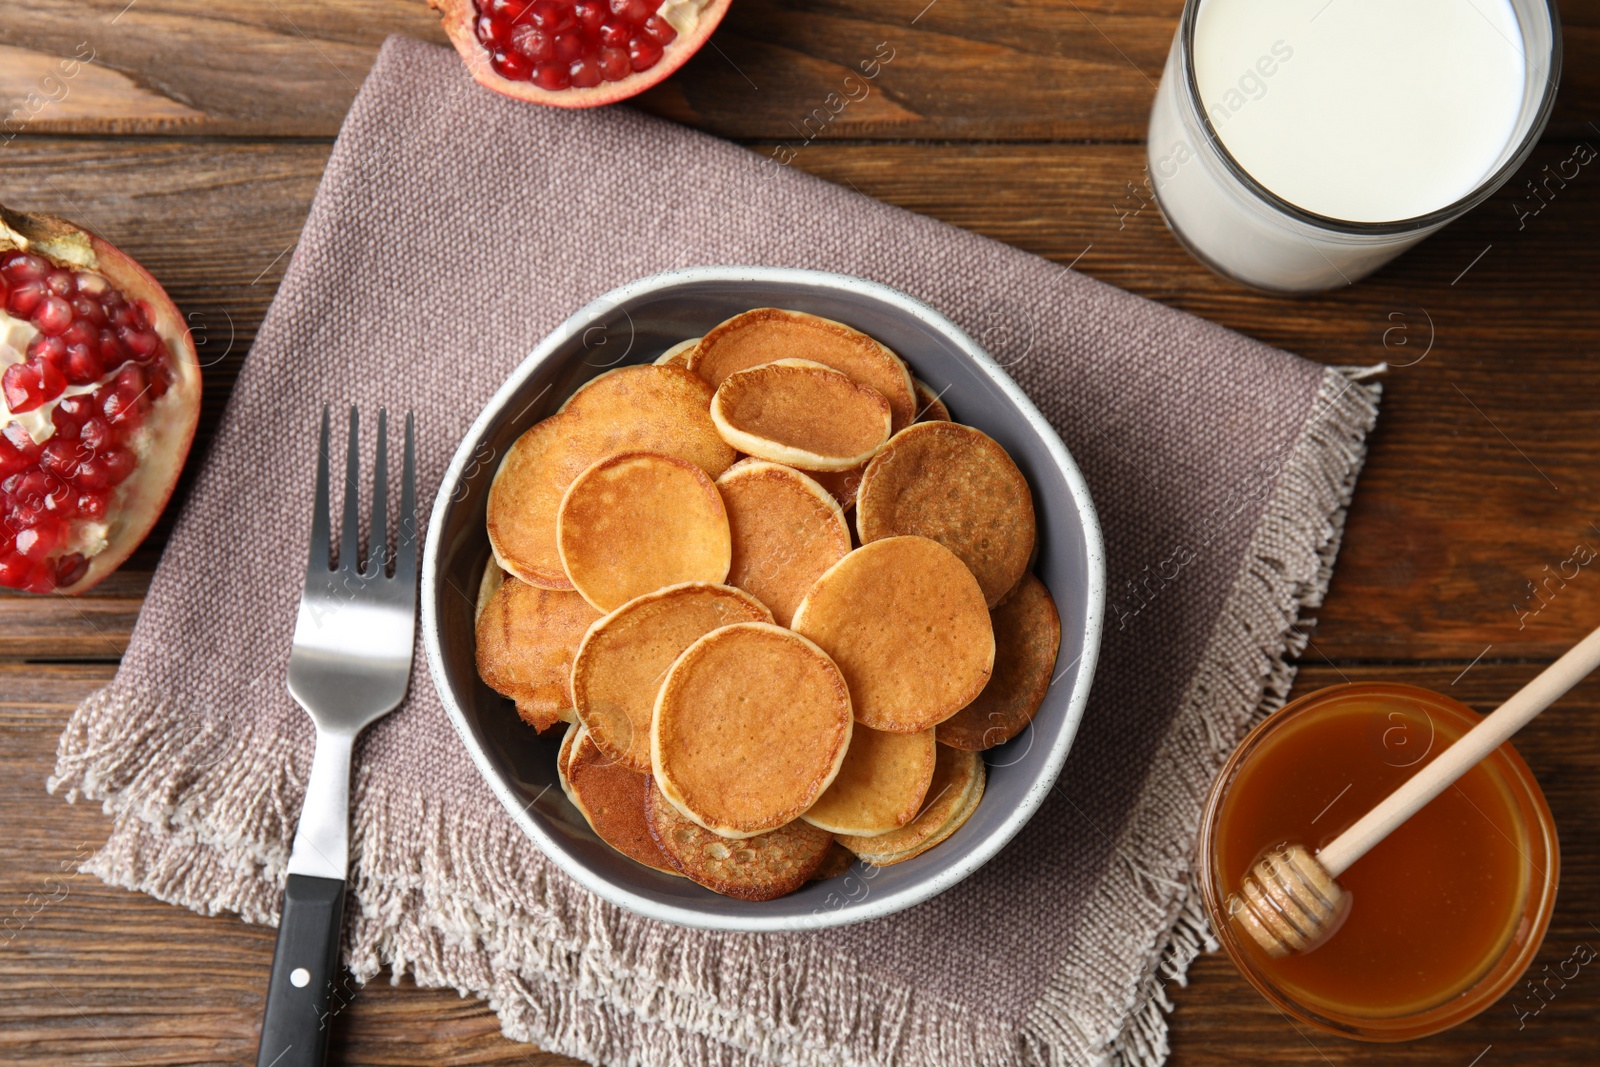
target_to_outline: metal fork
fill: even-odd
[[[316,1067],[325,1061],[330,997],[339,960],[343,903],[348,864],[350,762],[353,743],[363,729],[398,706],[406,692],[412,663],[417,595],[417,538],[413,418],[406,417],[401,499],[392,578],[387,575],[387,450],[385,413],[380,409],[372,497],[371,546],[365,568],[359,567],[357,410],[350,411],[342,528],[336,566],[332,553],[329,493],[329,411],[323,410],[309,556],[288,668],[288,690],[316,725],[316,745],[310,776],[291,854],[258,1054],[258,1067]]]

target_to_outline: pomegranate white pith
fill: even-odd
[[[692,56],[721,21],[730,0],[428,0],[442,15],[445,30],[478,82],[502,94],[559,107],[594,107],[628,98],[663,80]]]
[[[57,218],[10,212],[0,206],[0,466],[0,585],[36,592],[82,593],[115,569],[145,537],[169,498],[192,439],[199,412],[200,372],[188,327],[160,285],[136,263],[105,241]]]

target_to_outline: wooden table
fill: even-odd
[[[711,47],[641,101],[643,107],[766,151],[788,142],[795,165],[878,198],[967,227],[1326,363],[1394,365],[1334,580],[1296,691],[1347,680],[1394,678],[1434,687],[1488,710],[1600,619],[1600,566],[1546,584],[1578,545],[1600,546],[1600,165],[1564,182],[1545,173],[1600,135],[1600,8],[1565,2],[1566,64],[1555,120],[1530,164],[1490,203],[1351,290],[1295,301],[1248,292],[1210,275],[1173,242],[1151,201],[1141,139],[1181,0],[963,2],[959,0],[738,0]],[[0,200],[86,222],[143,261],[201,329],[207,397],[198,449],[202,451],[293,247],[341,119],[383,36],[397,31],[442,42],[435,15],[415,0],[26,0],[0,6]],[[103,839],[105,816],[45,795],[57,737],[74,703],[113,675],[160,549],[164,525],[122,571],[82,600],[5,596],[0,606],[0,916],[10,916],[0,951],[0,1060],[44,1064],[252,1063],[273,933],[226,917],[200,917],[65,871]],[[1600,1039],[1600,965],[1514,993],[1453,1033],[1402,1046],[1363,1046],[1300,1031],[1256,995],[1221,957],[1199,959],[1172,1015],[1174,1064],[1590,1064]],[[1534,976],[1600,942],[1600,680],[1590,681],[1516,741],[1547,792],[1564,843],[1562,894]],[[349,994],[333,1038],[338,1063],[567,1063],[505,1040],[481,1002],[382,981]],[[894,53],[869,95],[823,121],[823,101],[883,41]],[[60,59],[93,56],[62,79]]]

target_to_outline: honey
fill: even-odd
[[[1509,986],[1538,947],[1553,899],[1557,858],[1547,810],[1521,760],[1504,745],[1382,841],[1338,879],[1353,901],[1343,924],[1327,942],[1311,952],[1274,959],[1238,930],[1218,930],[1231,955],[1258,989],[1320,1025],[1369,1037],[1413,1037],[1419,1018],[1451,1025],[1493,1001],[1486,993]],[[1335,687],[1297,702],[1253,733],[1219,780],[1206,814],[1203,880],[1216,927],[1224,926],[1216,907],[1271,847],[1297,841],[1315,851],[1324,846],[1472,727],[1478,716],[1452,700],[1408,686],[1364,684]]]

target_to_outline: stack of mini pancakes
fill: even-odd
[[[1005,451],[981,431],[953,422],[942,400],[891,351],[868,335],[815,315],[764,307],[739,315],[647,364],[617,368],[595,378],[513,443],[489,491],[486,522],[494,556],[480,588],[476,631],[478,672],[539,732],[567,724],[558,759],[564,789],[599,837],[633,860],[741,899],[769,900],[862,860],[881,867],[915,857],[955,833],[984,795],[983,751],[1022,733],[1044,698],[1060,643],[1060,620],[1048,589],[1029,571],[1037,532],[1028,482]]]

